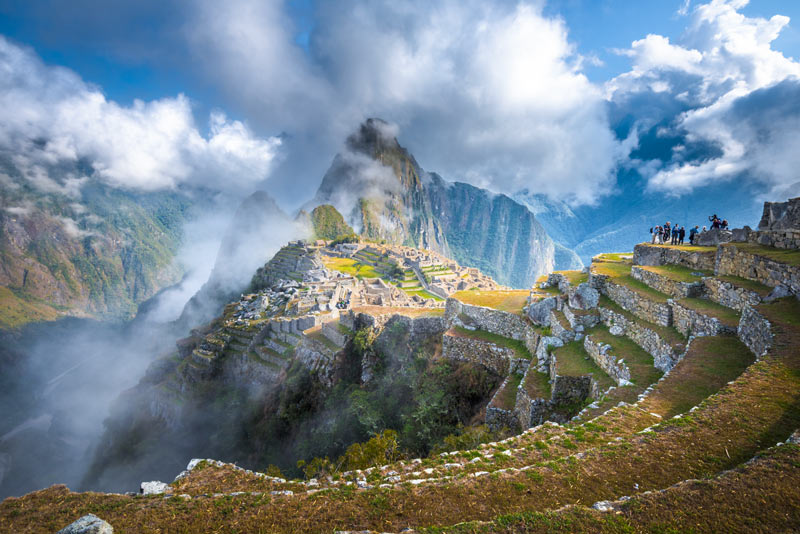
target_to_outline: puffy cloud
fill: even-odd
[[[224,179],[225,187],[251,187],[266,177],[274,163],[280,143],[278,138],[259,139],[242,122],[229,120],[221,113],[212,113],[208,137],[204,137],[196,126],[189,101],[184,95],[147,102],[137,100],[130,106],[122,106],[108,99],[96,88],[84,82],[71,70],[45,65],[35,54],[0,37],[0,149],[8,154],[23,176],[41,190],[75,196],[86,177],[72,176],[50,176],[48,169],[65,161],[88,160],[96,177],[114,186],[145,190],[172,188],[182,183],[219,187]]]
[[[672,137],[680,140],[673,148],[671,157],[664,162],[640,161],[642,174],[649,176],[648,189],[683,194],[710,183],[737,178],[760,182],[778,190],[797,181],[794,171],[797,161],[796,150],[791,141],[800,127],[796,105],[800,64],[771,48],[771,44],[790,20],[778,14],[768,19],[747,17],[737,11],[748,4],[748,0],[713,0],[694,8],[688,27],[679,42],[674,44],[663,36],[651,35],[633,43],[631,49],[620,52],[632,58],[633,68],[609,82],[606,87],[608,98],[622,108],[644,103],[657,110],[640,114],[639,128],[645,130],[660,124],[662,137]]]
[[[377,116],[399,123],[406,143],[425,168],[438,171],[450,179],[460,179],[508,193],[524,188],[581,203],[589,203],[612,188],[615,165],[625,151],[609,128],[602,92],[581,73],[582,59],[569,41],[564,20],[544,17],[538,4],[491,5],[476,1],[414,2],[342,2],[317,4],[307,51],[292,42],[292,27],[280,4],[238,0],[232,5],[205,1],[188,29],[189,39],[197,54],[208,60],[208,74],[220,83],[262,127],[287,130],[292,147],[287,166],[320,159],[320,149],[335,148],[366,117]],[[314,188],[319,173],[290,172],[293,183],[300,177]]]

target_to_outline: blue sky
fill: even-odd
[[[798,128],[794,107],[783,105],[770,132],[747,111],[763,113],[770,91],[791,99],[799,71],[800,3],[771,0],[656,0],[561,0],[524,2],[344,0],[338,2],[233,0],[224,3],[208,0],[190,2],[73,0],[5,1],[0,1],[0,33],[7,38],[3,58],[14,67],[33,65],[6,84],[5,92],[29,102],[40,122],[21,121],[18,114],[0,118],[13,125],[0,141],[18,152],[20,143],[53,136],[45,161],[79,155],[93,160],[97,177],[121,186],[155,188],[193,182],[223,188],[234,182],[244,192],[267,184],[278,198],[296,206],[308,197],[347,135],[364,117],[379,116],[394,124],[399,136],[427,169],[509,195],[526,188],[575,205],[596,203],[619,189],[621,170],[635,170],[637,187],[683,195],[712,182],[748,179],[765,192],[793,186],[794,146],[785,139]],[[81,129],[59,121],[62,116],[83,118],[89,112],[97,117]],[[55,66],[67,67],[75,79],[61,87]],[[734,119],[753,128],[735,128]]]

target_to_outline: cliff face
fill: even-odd
[[[477,267],[502,283],[515,287],[529,287],[538,275],[554,270],[555,264],[555,245],[529,210],[505,195],[496,195],[468,184],[447,182],[433,173],[426,189],[434,210],[438,215],[455,260],[463,264]]]
[[[15,328],[32,321],[52,320],[65,315],[120,319],[131,317],[139,304],[164,287],[177,281],[182,273],[172,261],[180,243],[183,222],[188,215],[190,200],[181,194],[172,192],[139,194],[112,189],[98,184],[84,185],[77,196],[37,191],[21,179],[14,186],[0,188],[0,328]]]
[[[448,182],[423,170],[409,152],[398,143],[387,124],[377,119],[369,119],[347,140],[347,151],[336,156],[310,206],[331,203],[349,219],[350,223],[366,238],[434,250],[453,258],[463,265],[478,267],[501,283],[518,287],[529,287],[537,276],[555,268],[568,269],[582,266],[577,257],[564,247],[557,248],[544,229],[525,206],[507,197],[465,184]]]

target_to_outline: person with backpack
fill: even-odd
[[[678,243],[678,238],[679,232],[677,223],[672,229],[671,233],[672,233],[671,245],[677,245]]]
[[[678,233],[679,239],[679,244],[682,245],[684,244],[684,239],[686,234],[685,227],[686,226],[681,226],[679,230],[679,235]]]
[[[663,227],[662,232],[662,242],[663,244],[667,244],[669,242],[671,233],[670,228],[670,223],[668,220]]]
[[[694,228],[690,229],[689,240],[690,238],[690,244],[694,245],[694,241],[696,237],[696,236],[699,232],[699,225],[696,225]]]

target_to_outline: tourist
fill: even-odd
[[[678,225],[676,224],[672,229],[672,235],[671,244],[673,245],[677,245],[678,243],[678,238],[679,234]]]
[[[696,225],[694,228],[690,229],[690,234],[689,236],[690,240],[690,244],[694,245],[694,241],[696,237],[696,236],[699,232],[699,226]]]
[[[662,234],[662,243],[665,244],[669,242],[671,232],[670,231],[670,223],[668,220],[663,227]]]
[[[658,226],[654,227],[652,227],[650,228],[651,240],[651,244],[655,244],[656,242],[656,233],[658,230]]]
[[[723,220],[721,224],[721,228],[727,230],[729,224],[727,220]]]

